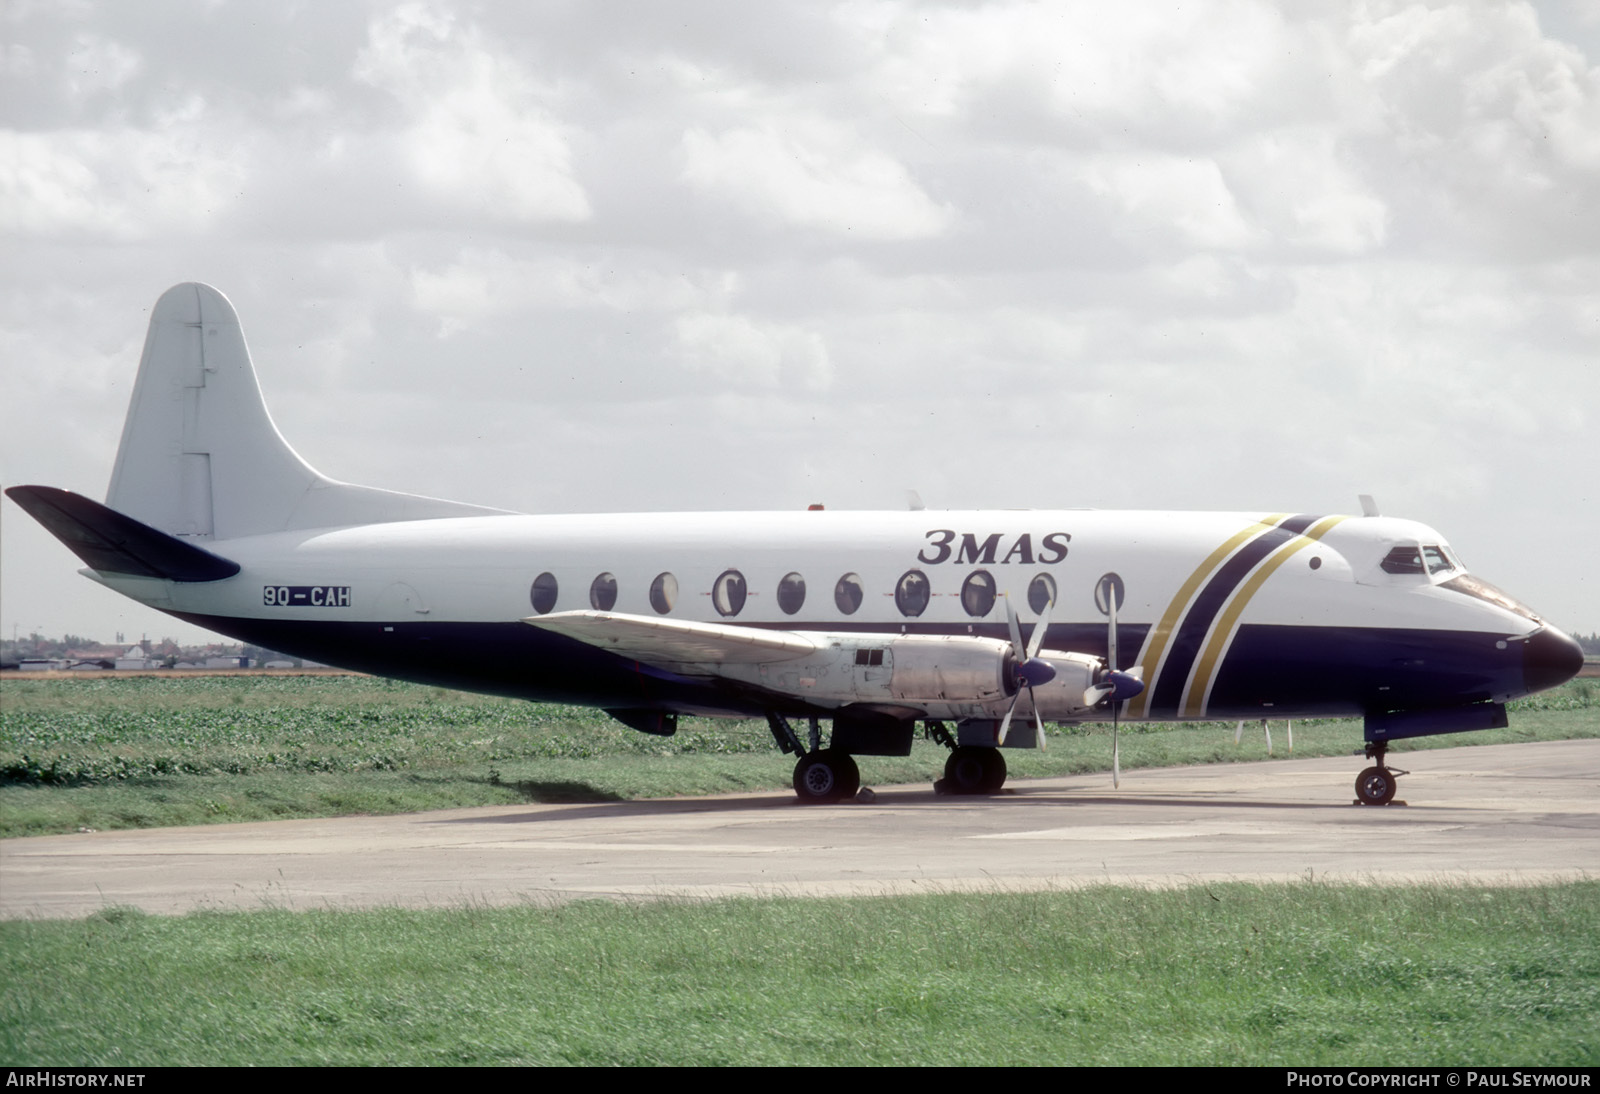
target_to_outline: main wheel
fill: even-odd
[[[997,749],[961,746],[952,751],[945,768],[945,784],[949,793],[964,795],[993,793],[1003,784],[1006,772],[1004,760]]]
[[[850,755],[830,749],[823,749],[806,754],[798,761],[793,775],[793,787],[802,804],[826,804],[853,797],[859,789],[860,780],[858,767]]]
[[[1359,801],[1364,805],[1379,806],[1390,804],[1397,792],[1397,782],[1392,772],[1385,768],[1375,766],[1362,771],[1355,781],[1355,790]]]

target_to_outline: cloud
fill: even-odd
[[[753,127],[737,127],[714,133],[700,127],[692,127],[682,136],[682,180],[709,197],[726,200],[748,213],[792,226],[869,240],[905,240],[940,236],[952,221],[952,210],[929,197],[916,183],[904,166],[883,152],[864,146],[844,125],[814,117],[793,117]]]
[[[833,370],[826,344],[819,335],[793,326],[758,322],[742,315],[699,312],[681,316],[674,323],[677,354],[685,368],[740,387],[763,388],[791,387],[812,392],[825,392],[832,386]]]
[[[1261,237],[1247,221],[1216,162],[1173,155],[1125,153],[1090,157],[1080,168],[1080,181],[1111,208],[1111,213],[1131,237],[1150,236],[1166,248],[1241,249],[1261,242]]]
[[[452,14],[419,4],[408,4],[370,23],[368,43],[355,60],[356,78],[393,94],[407,117],[401,140],[403,159],[417,180],[442,200],[460,207],[486,210],[515,221],[582,221],[593,215],[587,196],[573,175],[568,137],[545,103],[553,96],[513,61],[487,48],[476,29],[459,29]]]
[[[150,239],[169,232],[190,236],[204,231],[234,204],[246,167],[242,151],[225,143],[204,141],[195,123],[205,108],[197,99],[169,123],[154,129],[125,128],[55,130],[42,133],[0,131],[0,231],[35,237],[99,237],[122,241]]]
[[[438,319],[442,336],[473,325],[515,317],[542,310],[593,310],[612,313],[670,313],[727,303],[737,290],[738,276],[728,271],[655,268],[632,255],[597,254],[589,262],[567,257],[519,257],[500,249],[469,248],[442,269],[421,267],[411,270],[412,299],[419,310]]]
[[[1222,157],[1224,174],[1248,217],[1266,237],[1292,248],[1309,248],[1345,256],[1381,248],[1387,236],[1388,208],[1341,155],[1336,136],[1327,130],[1279,129],[1248,138]]]

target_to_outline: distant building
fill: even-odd
[[[115,666],[118,671],[141,670],[151,667],[151,662],[147,652],[141,645],[135,645],[116,659]]]

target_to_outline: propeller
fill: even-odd
[[[1040,615],[1027,648],[1023,646],[1018,618],[1007,593],[1004,597],[1013,652],[1018,688],[1000,726],[997,737],[997,744],[1004,745],[1015,709],[1021,697],[1023,687],[1027,688],[1034,715],[1037,747],[1043,749],[1045,740],[1042,722],[1033,693],[1033,687],[1047,683],[1056,676],[1056,670],[1049,662],[1037,657],[1047,630],[1052,600]]]
[[[1093,685],[1085,690],[1083,698],[1086,706],[1092,707],[1103,701],[1109,701],[1112,715],[1113,735],[1113,784],[1116,789],[1120,784],[1120,758],[1119,719],[1120,707],[1123,702],[1140,694],[1144,689],[1142,666],[1136,666],[1124,672],[1118,669],[1117,623],[1118,591],[1109,581],[1102,586],[1108,617],[1108,627],[1106,668],[1101,672]]]

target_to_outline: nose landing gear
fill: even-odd
[[[1372,806],[1382,806],[1390,804],[1394,799],[1398,786],[1397,777],[1408,773],[1385,766],[1386,742],[1377,742],[1366,745],[1366,756],[1375,761],[1375,765],[1363,770],[1355,780],[1356,804]]]

